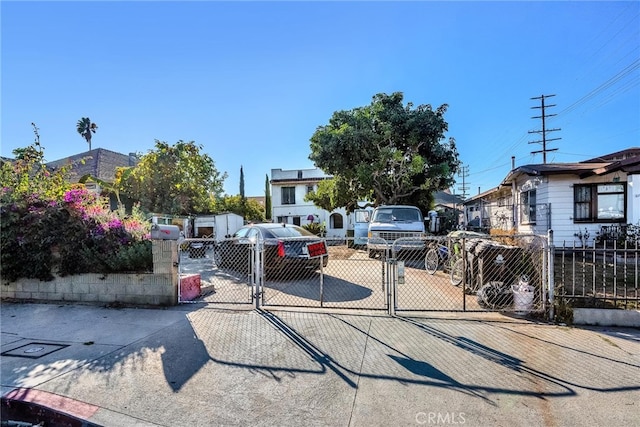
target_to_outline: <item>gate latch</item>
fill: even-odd
[[[405,265],[404,261],[397,261],[397,283],[400,284],[404,284],[405,282]]]

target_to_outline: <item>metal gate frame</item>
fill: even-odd
[[[176,285],[177,291],[177,300],[178,304],[193,304],[206,302],[203,295],[192,299],[183,299],[183,288],[182,279],[192,273],[199,272],[202,276],[203,268],[197,268],[192,272],[186,271],[186,263],[184,262],[186,257],[192,258],[192,251],[197,249],[194,245],[202,244],[204,247],[201,258],[207,259],[211,259],[211,270],[214,270],[215,261],[211,258],[207,258],[206,254],[208,245],[214,251],[217,243],[210,238],[186,238],[178,241],[177,250],[177,281]],[[259,306],[256,296],[260,294],[261,285],[259,281],[263,274],[254,273],[249,277],[250,281],[248,285],[251,287],[247,300],[241,301],[225,301],[220,303],[231,304],[256,304],[257,309]],[[262,253],[258,250],[257,245],[252,245],[251,256],[251,262],[255,265],[261,266]],[[260,267],[260,271],[255,268],[252,270],[262,272]],[[256,286],[257,281],[260,284]]]
[[[457,309],[445,309],[423,308],[408,309],[404,307],[400,307],[398,303],[399,296],[402,290],[398,287],[404,285],[404,262],[398,259],[398,253],[394,250],[397,240],[385,254],[385,263],[387,267],[386,281],[388,286],[389,304],[389,314],[394,316],[398,312],[414,311],[419,312],[439,311],[456,312],[517,312],[516,307],[511,308],[498,308],[488,309],[469,308],[467,299],[475,294],[468,294],[465,290],[465,283],[469,283],[467,275],[468,271],[467,256],[462,256],[462,278],[463,284],[460,288],[461,298],[461,307]],[[549,243],[553,241],[553,233],[550,229],[547,236],[528,234],[506,236],[507,238],[519,240],[532,239],[539,246],[531,250],[540,253],[540,263],[539,268],[535,270],[540,280],[540,287],[536,295],[537,306],[529,312],[544,313],[549,319],[553,319],[554,295],[553,266],[553,258],[552,254],[553,248]],[[462,253],[467,254],[465,245],[468,238],[462,238]],[[493,235],[486,238],[492,239]]]
[[[395,316],[398,311],[404,312],[408,309],[398,306],[399,296],[403,291],[400,287],[404,285],[404,268],[409,268],[398,257],[391,244],[386,251],[381,254],[381,259],[376,261],[381,263],[382,275],[379,279],[384,303],[378,308],[349,306],[348,309],[379,310],[386,311],[389,315]],[[248,290],[247,299],[242,301],[223,301],[219,303],[252,304],[258,309],[271,305],[265,300],[264,251],[264,242],[257,242],[251,245],[249,261],[253,267],[247,278],[247,284]],[[543,242],[543,247],[534,249],[542,251],[541,292],[539,311],[545,310],[553,319],[553,257],[549,254],[553,248],[547,243],[553,239],[551,231],[547,237],[534,236]],[[215,248],[216,242],[211,239],[199,239],[191,238],[180,241],[178,245],[178,303],[198,303],[205,302],[202,297],[191,300],[182,299],[182,278],[189,273],[185,268],[184,260],[187,252],[199,243],[205,244]],[[457,312],[478,311],[467,306],[468,295],[461,289],[462,299],[462,304],[459,309],[445,308],[446,309],[421,308],[419,302],[416,308],[408,311],[440,311]],[[324,274],[320,274],[320,307],[323,308],[324,282]],[[216,269],[213,257],[211,256],[211,270]],[[463,275],[467,273],[466,265],[463,266]],[[467,257],[462,257],[464,264]],[[463,250],[465,242],[463,238]],[[286,306],[288,304],[277,304]]]

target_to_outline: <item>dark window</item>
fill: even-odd
[[[295,204],[295,187],[282,187],[282,203],[283,205],[288,204]]]
[[[521,192],[521,224],[536,224],[536,189]]]
[[[335,213],[330,216],[330,220],[331,228],[336,229],[342,229],[343,227],[343,219],[342,215]]]
[[[293,219],[293,224],[299,226],[301,225],[301,217],[299,216],[294,216]]]
[[[574,185],[574,222],[626,222],[626,186],[622,184],[610,183],[612,184],[600,184]]]
[[[306,189],[306,193],[308,194],[314,191],[314,186],[312,185],[307,185]]]

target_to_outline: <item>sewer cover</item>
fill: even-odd
[[[36,359],[52,353],[56,351],[69,346],[69,345],[56,344],[36,342],[31,342],[31,343],[21,346],[11,350],[6,351],[0,354],[0,355],[5,356],[22,357]]]

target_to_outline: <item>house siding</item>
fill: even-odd
[[[548,202],[551,208],[552,218],[551,228],[554,233],[554,244],[564,246],[581,245],[580,241],[574,234],[585,231],[581,224],[575,224],[573,220],[574,212],[574,192],[573,187],[578,178],[574,176],[563,176],[549,177],[549,186],[552,190],[549,195]],[[591,236],[595,236],[596,224],[589,224],[587,227]]]
[[[627,203],[627,221],[629,224],[640,225],[640,175],[630,175],[627,179],[628,184]]]
[[[561,246],[581,246],[583,242],[578,235],[584,235],[588,234],[589,238],[585,242],[588,246],[592,246],[593,242],[603,223],[596,222],[592,223],[574,223],[574,187],[575,183],[584,184],[611,183],[613,179],[613,175],[598,176],[581,179],[576,175],[552,175],[541,179],[537,178],[542,181],[536,185],[536,224],[521,224],[520,206],[522,202],[520,199],[522,190],[530,187],[535,179],[528,178],[518,182],[516,195],[518,205],[516,226],[519,233],[531,233],[544,236],[550,228],[554,231],[554,244]],[[632,185],[627,185],[627,198],[633,197]],[[627,211],[629,215],[629,202]],[[550,219],[550,223],[545,217]]]
[[[513,228],[517,233],[526,234],[546,235],[549,230],[553,230],[554,236],[553,244],[557,246],[593,246],[595,241],[603,226],[616,226],[628,224],[640,225],[640,148],[631,148],[620,152],[601,156],[592,160],[575,163],[557,163],[525,165],[512,169],[499,186],[469,199],[464,202],[467,222],[480,211],[483,217],[491,217],[491,228]],[[618,220],[613,216],[608,220],[604,219],[591,222],[574,222],[574,189],[576,185],[597,184],[612,184],[614,183],[625,184],[626,197],[625,202],[625,217]],[[523,192],[535,189],[535,220],[526,223],[523,213],[524,203]],[[513,221],[508,220],[509,206],[498,202],[505,195],[511,194],[513,202]],[[494,217],[501,218],[499,227]],[[611,206],[616,213],[620,206]],[[601,209],[607,206],[597,206]],[[618,203],[620,199],[613,199]]]
[[[352,216],[346,214],[344,207],[330,212],[316,206],[312,203],[304,200],[308,187],[312,186],[317,190],[317,185],[320,181],[332,177],[317,169],[288,170],[276,169],[271,169],[272,219],[275,223],[282,219],[289,224],[298,221],[303,226],[313,222],[325,224],[327,238],[346,238],[348,229],[353,229]],[[282,204],[282,190],[286,187],[294,187],[295,197],[295,204]],[[309,220],[309,216],[313,216],[314,220]],[[338,227],[341,223],[342,227]]]
[[[471,201],[465,202],[465,206],[466,224],[478,217],[480,218],[481,227],[485,228],[503,230],[509,230],[513,228],[514,213],[513,200],[510,189],[506,191],[503,187],[502,189],[496,189],[478,196]]]

